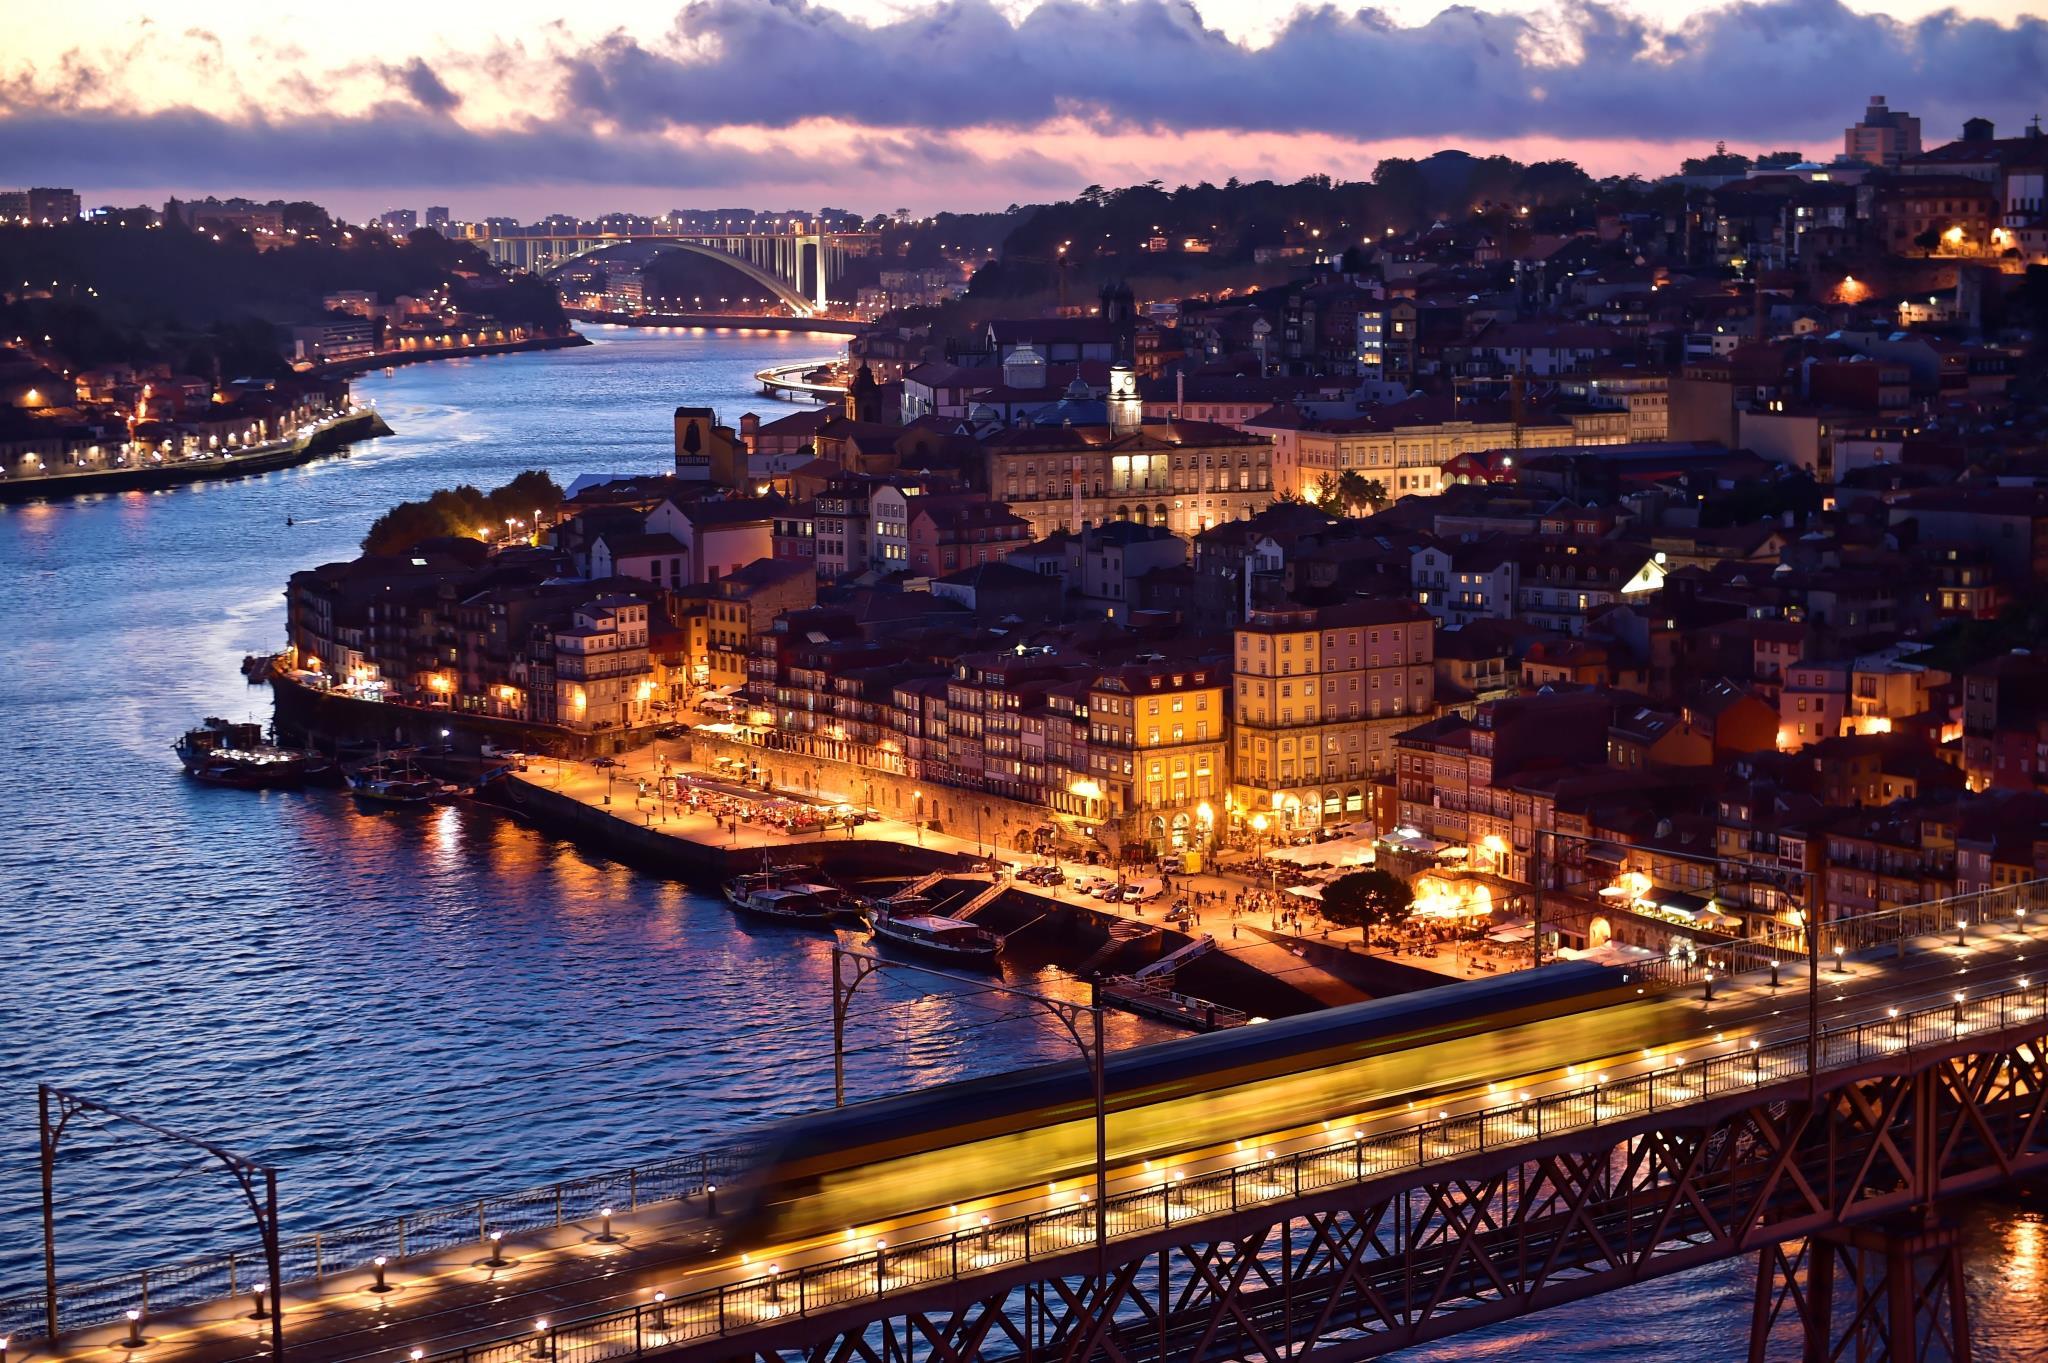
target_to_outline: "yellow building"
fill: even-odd
[[[1190,537],[1219,523],[1248,518],[1271,504],[1275,493],[1274,448],[1268,439],[1206,422],[1170,420],[1133,425],[1022,426],[996,433],[984,441],[989,492],[1029,522],[1033,538],[1121,520],[1160,526]]]
[[[649,605],[639,598],[615,594],[601,597],[576,608],[570,628],[554,631],[556,721],[571,729],[586,731],[637,727],[647,722],[655,692],[654,670],[649,655]]]
[[[1627,412],[1589,409],[1572,416],[1526,411],[1518,427],[1507,404],[1495,401],[1457,401],[1449,397],[1420,396],[1350,417],[1327,420],[1308,419],[1292,408],[1280,408],[1245,423],[1245,431],[1273,439],[1285,454],[1275,460],[1276,492],[1315,497],[1324,481],[1352,471],[1381,484],[1390,499],[1439,493],[1443,486],[1443,466],[1458,455],[1519,448],[1527,450],[1621,443],[1630,438]]]
[[[1363,818],[1371,778],[1394,769],[1394,736],[1431,716],[1434,706],[1434,621],[1421,606],[1408,601],[1360,600],[1329,607],[1256,612],[1235,633],[1232,828],[1256,839]]]
[[[1157,662],[1136,663],[1099,674],[1089,689],[1089,775],[1099,789],[1106,837],[1111,826],[1124,847],[1144,846],[1151,854],[1206,850],[1214,841],[1228,784],[1229,761],[1226,669],[1219,663]]]

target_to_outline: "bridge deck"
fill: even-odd
[[[748,1323],[875,1297],[909,1283],[1001,1270],[1038,1254],[1064,1254],[1091,1243],[1093,1216],[1074,1184],[1051,1192],[1035,1186],[957,1208],[917,1211],[823,1240],[704,1254],[708,1223],[698,1199],[657,1204],[614,1220],[618,1243],[602,1243],[595,1221],[506,1242],[507,1267],[493,1267],[480,1243],[392,1263],[387,1270],[391,1291],[377,1294],[369,1270],[291,1284],[283,1293],[287,1352],[303,1363],[445,1354],[488,1347],[491,1360],[550,1359],[591,1333],[627,1331],[638,1344],[649,1330],[710,1339]],[[1685,1107],[1726,1090],[1782,1082],[1804,1073],[1804,968],[1786,968],[1779,989],[1759,979],[1683,1005],[1698,1009],[1699,1041],[1650,1056],[1585,1056],[1589,1069],[1515,1076],[1428,1104],[1435,1112],[1391,1105],[1361,1120],[1356,1132],[1247,1133],[1248,1143],[1116,1170],[1110,1182],[1113,1236],[1139,1234],[1227,1214],[1249,1202],[1280,1205],[1317,1183],[1354,1179],[1535,1139],[1544,1133]],[[2020,979],[2027,940],[2015,931],[1978,929],[1967,947],[1941,937],[1915,940],[1908,955],[1820,968],[1829,1028],[1855,1021],[1855,1055],[1831,1050],[1824,1065],[1928,1037],[2013,1023],[2016,1012],[2048,1005],[2048,981],[2025,981],[2017,1004],[1991,987]],[[268,1324],[250,1318],[251,1300],[241,1297],[168,1313],[144,1323],[147,1363],[236,1363],[268,1354]],[[124,1351],[125,1326],[116,1323],[15,1349],[18,1357],[68,1360]],[[1961,985],[1971,997],[1951,1012],[1950,995]],[[676,1301],[652,1308],[656,1291]]]

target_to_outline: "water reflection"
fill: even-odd
[[[199,716],[267,710],[234,670],[242,654],[274,647],[281,633],[279,587],[289,569],[349,557],[372,518],[392,502],[461,481],[492,487],[530,466],[577,472],[658,468],[667,457],[672,407],[689,402],[772,417],[792,408],[754,393],[752,371],[821,354],[816,339],[765,334],[718,338],[684,329],[664,337],[614,330],[583,351],[406,368],[363,385],[402,434],[337,459],[243,482],[0,511],[0,705],[13,738],[0,799],[0,882],[9,887],[8,1044],[0,1053],[0,1293],[37,1281],[33,1082],[49,1078],[134,1107],[281,1166],[287,1227],[308,1229],[687,1150],[747,1122],[830,1102],[829,942],[817,935],[738,927],[722,904],[631,873],[490,813],[454,806],[415,816],[365,813],[341,792],[251,793],[200,788],[182,778],[167,744]],[[180,1152],[84,1124],[67,1135],[60,1229],[66,1275],[246,1242],[245,1213],[222,1178]],[[865,984],[850,1037],[849,1088],[856,1095],[1074,1054],[1066,1033],[1025,1003],[888,973]],[[1734,1262],[1414,1354],[1439,1359],[1544,1353],[1562,1362],[1678,1353],[1724,1358],[1746,1322],[1749,1266]],[[1993,1211],[1974,1225],[1970,1244],[1984,1359],[2042,1357],[2040,1216]],[[1084,992],[1024,959],[1009,974],[1079,1000]],[[1119,1046],[1154,1033],[1120,1017],[1110,1031]]]

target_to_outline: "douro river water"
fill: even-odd
[[[0,510],[0,709],[9,735],[0,780],[0,884],[6,888],[0,970],[0,1297],[41,1286],[34,1083],[68,1085],[278,1166],[287,1232],[329,1227],[701,1148],[748,1122],[830,1103],[828,947],[822,938],[739,925],[723,906],[463,805],[416,816],[368,815],[334,792],[252,793],[201,787],[183,778],[169,744],[203,715],[268,717],[268,694],[243,685],[239,659],[282,643],[282,584],[292,569],[352,556],[369,522],[391,503],[464,482],[488,488],[531,466],[557,476],[660,469],[670,457],[670,413],[680,403],[773,417],[795,408],[756,395],[753,371],[829,353],[831,343],[802,335],[594,329],[588,349],[416,365],[358,382],[398,433],[339,458],[252,480]],[[60,1263],[67,1280],[205,1254],[254,1240],[224,1175],[198,1155],[101,1125],[73,1123],[58,1172]],[[1414,1353],[1413,1358],[1722,1359],[1740,1354],[1753,1270],[1719,1265]],[[850,1090],[868,1095],[1067,1056],[1069,1043],[1009,1003],[901,978],[877,980],[851,1035]],[[2028,1202],[1976,1208],[1968,1224],[1980,1358],[2002,1363],[2048,1355],[2048,1221]],[[1164,1035],[1123,1021],[1121,1045]]]

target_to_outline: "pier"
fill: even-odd
[[[844,398],[847,389],[842,385],[820,383],[804,379],[804,375],[820,368],[816,363],[800,363],[763,369],[754,376],[760,384],[763,395],[778,398],[804,399],[823,404],[836,402]]]

